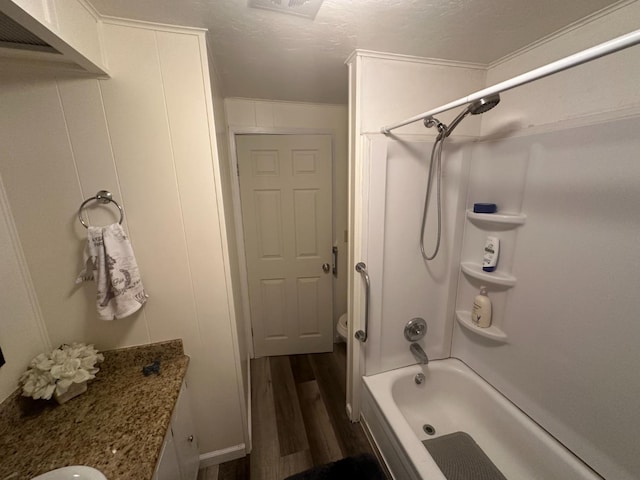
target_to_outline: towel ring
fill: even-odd
[[[119,224],[123,224],[122,223],[124,216],[123,210],[121,206],[113,199],[111,192],[104,190],[100,190],[96,195],[85,200],[80,206],[78,213],[78,218],[82,225],[86,228],[90,226],[82,219],[82,211],[86,204],[92,201],[98,201],[104,204],[114,203],[119,210],[120,216]]]

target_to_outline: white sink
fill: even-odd
[[[98,470],[94,468],[86,466],[69,466],[47,472],[38,476],[33,478],[32,480],[107,480],[107,478]]]

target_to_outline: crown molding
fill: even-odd
[[[487,70],[487,65],[478,63],[457,61],[450,60],[416,56],[373,51],[361,49],[355,49],[344,62],[347,64],[351,63],[356,56],[366,58],[372,58],[385,60],[398,61],[439,66],[481,70]]]
[[[209,31],[205,28],[183,26],[135,20],[112,16],[105,15],[101,15],[100,18],[103,24],[123,26],[174,33],[178,33],[196,35],[205,35]]]
[[[579,29],[604,17],[618,10],[636,2],[638,0],[622,0],[580,19],[556,31],[506,55],[495,61],[490,63],[486,66],[488,70],[492,69],[517,57],[527,53],[541,46],[564,36],[575,30]]]

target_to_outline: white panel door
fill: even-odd
[[[331,137],[326,135],[238,135],[236,139],[244,234],[255,357],[331,351],[333,342],[332,307],[332,276],[327,266],[331,265],[332,250],[332,172]]]

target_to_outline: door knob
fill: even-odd
[[[329,272],[331,268],[329,264],[328,263],[324,263],[322,266],[323,271],[326,273],[328,273]]]

